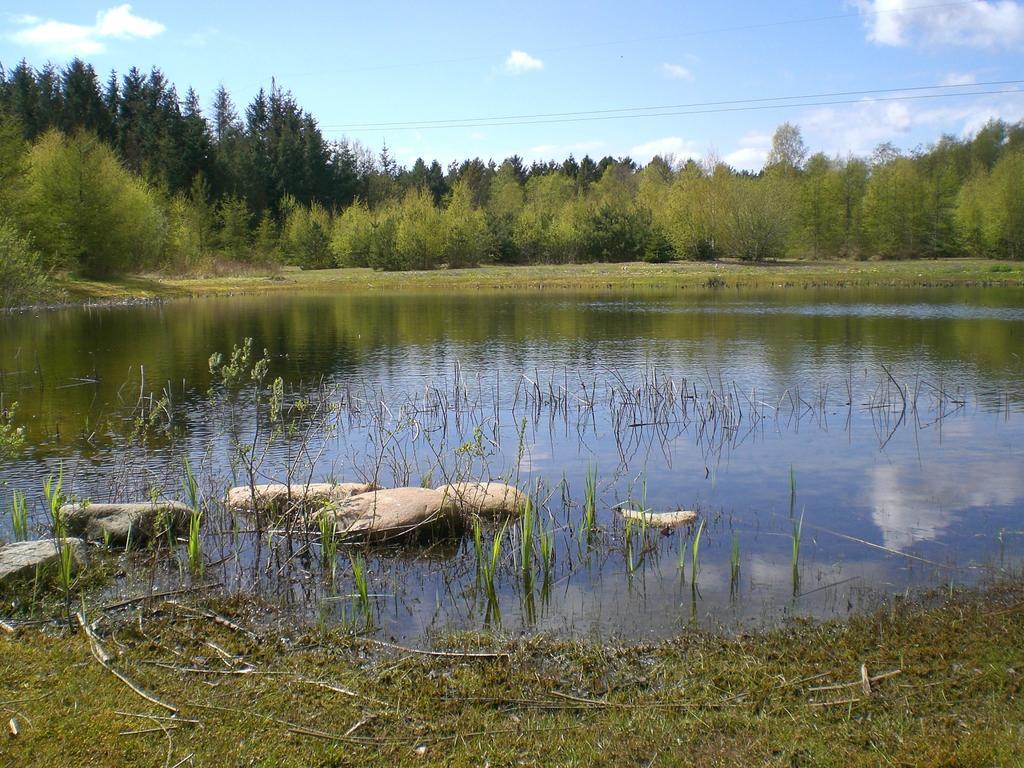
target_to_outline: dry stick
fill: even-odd
[[[457,652],[426,650],[407,647],[372,638],[360,637],[353,637],[355,641],[371,644],[404,652],[422,655],[441,657],[462,658],[508,658],[512,655],[508,652]]]
[[[202,721],[195,719],[189,719],[176,716],[160,716],[141,713],[133,713],[119,710],[115,710],[115,714],[122,716],[129,717],[152,720],[165,720],[176,723],[198,724],[202,724]]]
[[[133,597],[118,602],[105,605],[100,607],[99,610],[104,611],[110,611],[125,607],[148,600],[216,588],[222,586],[221,582],[172,590]]]
[[[167,600],[167,604],[192,612],[210,619],[214,622],[245,635],[251,639],[257,639],[257,634],[233,622],[226,617],[209,610],[185,605],[175,600]]]
[[[324,681],[320,681],[307,678],[296,678],[294,682],[313,685],[338,693],[355,698],[360,698],[387,706],[387,703],[375,698]]]
[[[146,700],[171,712],[176,714],[179,710],[175,707],[162,701],[139,686],[110,664],[112,658],[103,647],[83,612],[79,612],[77,616],[80,624],[90,643],[92,654],[101,665],[135,693]]]
[[[817,707],[850,704],[860,702],[862,700],[858,697],[851,698],[833,701],[814,702],[810,702],[808,706]]]
[[[862,679],[853,682],[821,686],[811,687],[806,690],[809,692],[816,692],[836,690],[864,685],[865,679],[869,685],[884,679],[898,675],[902,673],[901,669],[892,670],[881,674],[865,678],[866,668],[862,664]]]

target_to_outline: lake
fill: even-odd
[[[183,455],[198,475],[207,506],[203,575],[189,575],[179,543],[177,557],[130,554],[110,596],[212,581],[272,605],[264,621],[358,622],[351,558],[366,562],[368,615],[377,631],[394,638],[481,627],[645,639],[670,634],[689,623],[732,629],[771,624],[796,616],[825,618],[867,609],[909,589],[971,585],[1021,564],[1024,543],[1024,288],[548,291],[291,294],[186,300],[139,306],[61,309],[0,316],[0,395],[27,432],[23,454],[0,463],[0,539],[10,538],[9,499],[14,487],[28,494],[32,526],[46,531],[41,483],[62,470],[66,494],[95,501],[182,497]],[[487,526],[483,539],[502,538],[494,598],[482,586],[473,537],[398,548],[339,547],[333,566],[321,564],[319,542],[293,541],[230,516],[219,502],[228,486],[247,482],[242,446],[254,444],[261,481],[377,478],[384,485],[438,485],[449,477],[508,478],[534,497],[539,518],[537,536],[550,536],[554,550],[546,564],[537,550],[523,569],[518,526]],[[210,378],[210,354],[228,354],[247,337],[285,388],[281,417],[268,417],[268,392],[255,404],[251,385],[234,396]],[[697,511],[703,524],[662,531],[624,524],[617,507]],[[583,525],[588,476],[594,484],[595,525]]]

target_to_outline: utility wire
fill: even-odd
[[[862,99],[833,99],[814,101],[794,101],[789,103],[759,104],[744,102],[732,102],[744,105],[736,106],[636,114],[591,115],[583,117],[567,117],[547,119],[531,119],[461,124],[422,124],[389,126],[385,128],[377,127],[354,128],[338,127],[322,127],[327,131],[349,131],[355,133],[383,130],[394,131],[472,128],[589,122],[644,118],[667,117],[768,110],[787,108],[859,104],[965,97],[1004,94],[1022,94],[1021,89],[996,89],[954,93],[935,93],[900,96],[879,97],[866,101]]]
[[[768,97],[636,107],[514,115],[503,115],[474,118],[461,118],[409,121],[336,124],[326,124],[319,126],[324,129],[388,129],[406,127],[420,128],[435,125],[442,127],[473,127],[493,124],[497,121],[505,121],[604,115],[618,113],[733,106],[771,102],[798,102],[782,106],[799,106],[803,100],[896,93],[1016,85],[1023,84],[1024,80],[1003,80],[966,84],[946,84],[818,93],[799,95]],[[935,94],[935,96],[973,95],[960,93]],[[624,117],[643,117],[647,115],[639,114]]]

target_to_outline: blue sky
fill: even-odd
[[[1024,78],[1024,2],[912,0],[795,0],[784,2],[391,2],[158,2],[108,3],[7,1],[0,15],[0,62],[9,67],[24,57],[36,67],[50,61],[60,65],[76,55],[94,64],[104,80],[109,69],[159,66],[182,92],[191,84],[207,106],[217,85],[224,83],[240,108],[273,77],[316,116],[329,139],[348,137],[378,151],[384,142],[403,165],[416,159],[502,158],[516,152],[530,160],[628,154],[645,163],[655,152],[700,157],[712,152],[739,168],[759,169],[776,125],[787,120],[799,125],[810,148],[833,154],[867,154],[883,140],[907,149],[934,141],[941,133],[970,134],[991,117],[1024,118],[1022,85],[970,85]],[[833,96],[788,101],[778,108],[750,100],[939,85],[958,85],[940,90]],[[638,111],[600,112],[647,107],[657,116],[637,117]],[[728,107],[688,106],[723,101],[739,102]],[[966,96],[953,94],[995,90],[1012,92]],[[581,114],[522,119],[519,115]],[[450,122],[462,118],[484,118],[472,124]],[[930,97],[896,101],[907,95]]]

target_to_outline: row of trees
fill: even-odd
[[[383,269],[425,269],[492,262],[511,263],[736,258],[755,260],[784,256],[893,258],[966,254],[1024,258],[1024,125],[993,121],[968,140],[944,136],[932,147],[906,155],[884,144],[869,158],[809,157],[798,128],[786,123],[777,130],[765,168],[757,174],[738,172],[711,156],[701,163],[657,157],[642,168],[628,158],[526,164],[517,156],[498,163],[475,159],[447,166],[418,160],[409,168],[399,167],[385,149],[376,156],[357,144],[325,141],[315,121],[282,88],[260,91],[240,116],[223,87],[214,95],[211,119],[205,118],[193,90],[181,98],[159,70],[110,76],[103,87],[91,66],[77,59],[62,69],[34,70],[23,62],[0,77],[0,285],[37,285],[39,274],[62,269],[100,276],[153,268],[192,269],[216,257],[241,262],[288,262],[308,267],[367,266]]]

